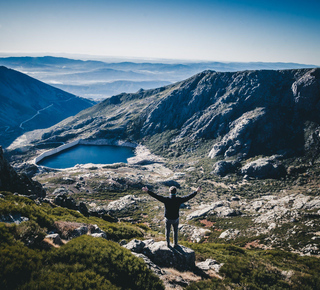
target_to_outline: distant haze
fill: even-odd
[[[195,1],[185,0],[162,1],[144,0],[131,1],[127,0],[105,0],[81,1],[17,0],[15,1],[3,1],[0,5],[0,52],[9,54],[20,53],[26,55],[32,53],[54,55],[61,53],[94,55],[117,57],[136,57],[158,59],[171,59],[248,62],[252,61],[275,62],[290,62],[320,65],[320,39],[319,35],[320,25],[320,1],[316,0],[281,1],[269,0],[254,1],[250,0],[233,1],[199,0]]]

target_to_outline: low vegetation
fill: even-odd
[[[92,217],[87,218],[75,211],[57,207],[52,208],[47,204],[38,205],[30,199],[14,195],[7,192],[1,192],[4,197],[0,201],[0,217],[9,214],[19,214],[30,219],[17,225],[0,222],[0,289],[7,289],[163,289],[163,284],[147,267],[144,262],[134,256],[127,250],[121,247],[116,241],[143,236],[141,227],[119,223],[109,223],[101,219]],[[73,239],[59,248],[49,248],[44,245],[43,239],[49,229],[53,230],[57,221],[97,224],[101,229],[105,230],[110,240],[95,238],[86,235]]]
[[[149,270],[143,261],[135,257],[127,250],[121,247],[118,243],[123,239],[129,240],[133,238],[143,239],[147,235],[156,236],[160,234],[152,230],[144,224],[112,223],[97,217],[86,217],[76,211],[54,206],[47,203],[38,204],[27,198],[2,191],[3,198],[0,199],[0,216],[18,213],[30,220],[18,224],[0,223],[0,289],[159,289],[163,289],[164,285],[158,277]],[[198,282],[192,283],[185,289],[320,289],[320,279],[318,275],[320,269],[320,260],[316,257],[301,256],[282,250],[276,250],[248,249],[243,246],[252,240],[240,239],[224,244],[218,243],[217,235],[214,230],[208,239],[197,243],[189,243],[186,238],[181,243],[195,251],[197,262],[211,258],[223,265],[219,271],[219,275],[211,278],[207,277]],[[43,239],[47,232],[51,230],[61,231],[63,223],[96,224],[107,233],[108,239],[95,238],[86,235],[76,238],[57,248],[44,247]],[[221,229],[228,228],[230,221],[240,227],[250,227],[251,220],[244,217],[235,217],[231,219],[212,219],[211,222]]]

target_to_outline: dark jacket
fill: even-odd
[[[179,209],[181,204],[189,200],[195,196],[198,192],[196,191],[186,196],[182,197],[178,197],[174,195],[167,196],[167,197],[156,194],[149,190],[148,189],[148,194],[161,202],[163,202],[165,206],[165,218],[173,220],[179,218]]]

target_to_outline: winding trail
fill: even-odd
[[[23,124],[30,121],[36,117],[36,116],[40,114],[40,112],[45,110],[54,105],[52,104],[42,109],[38,110],[36,114],[29,119],[26,120],[21,123],[19,127],[22,129],[24,129],[23,126]]]

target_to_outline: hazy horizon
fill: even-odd
[[[239,1],[229,0],[222,2],[214,0],[185,1],[177,0],[152,1],[138,0],[134,2],[126,0],[111,1],[107,0],[79,1],[17,0],[0,3],[0,50],[1,54],[63,55],[91,56],[90,59],[99,58],[120,59],[180,61],[255,62],[278,62],[320,65],[320,39],[319,35],[320,21],[320,2],[315,0],[299,1],[258,1],[245,0]]]

